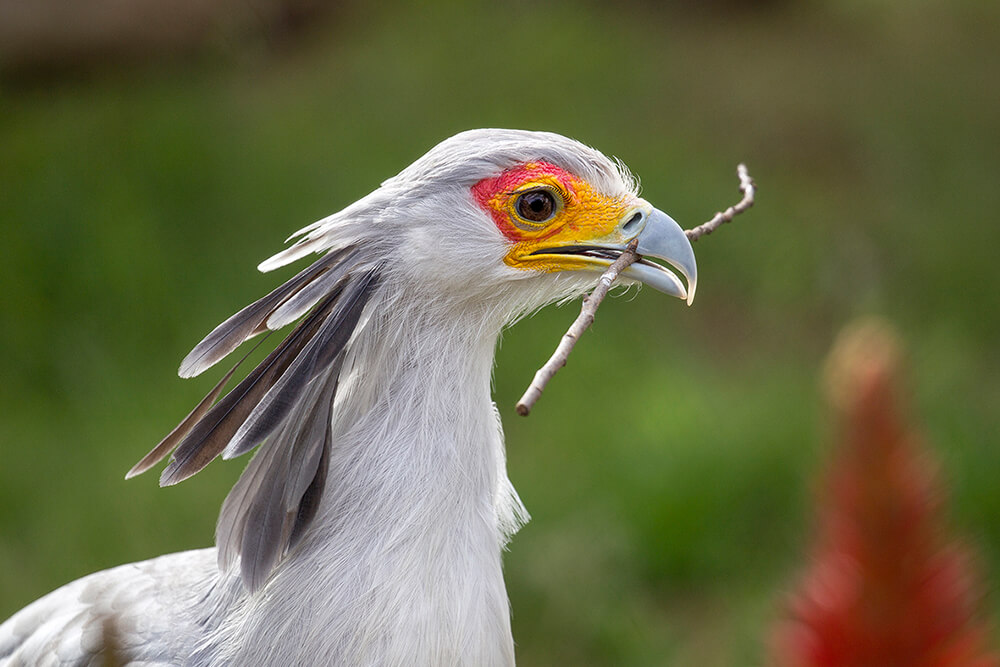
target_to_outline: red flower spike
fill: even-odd
[[[1000,659],[986,649],[987,629],[976,617],[976,584],[968,550],[944,535],[940,515],[944,501],[934,465],[898,407],[899,348],[886,325],[868,323],[849,329],[836,344],[828,362],[827,375],[831,403],[839,424],[839,438],[818,499],[819,531],[808,570],[787,604],[787,612],[770,637],[772,662],[776,667],[1000,667]]]

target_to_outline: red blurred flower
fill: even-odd
[[[784,667],[1000,667],[998,656],[986,650],[986,626],[976,618],[977,588],[968,550],[946,536],[939,516],[944,498],[928,454],[900,411],[897,392],[898,348],[886,326],[868,323],[847,332],[834,348],[828,367],[831,400],[839,423],[839,439],[820,494],[818,513],[819,531],[810,565],[796,592],[789,598],[787,615],[772,632],[772,663]]]

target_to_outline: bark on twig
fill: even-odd
[[[580,313],[562,338],[557,348],[551,357],[536,373],[530,385],[515,407],[519,415],[527,416],[547,384],[559,369],[565,365],[569,355],[581,334],[593,323],[597,309],[621,271],[637,260],[640,256],[634,251],[638,241],[633,240],[626,249],[608,268],[601,276],[598,285],[591,294],[584,298]]]
[[[745,211],[753,205],[755,194],[755,183],[749,174],[746,165],[741,163],[737,168],[741,192],[743,192],[743,199],[738,203],[721,212],[716,213],[712,219],[692,229],[685,230],[688,239],[693,242],[702,236],[709,234],[723,224],[729,222],[737,215]]]
[[[583,300],[581,312],[564,335],[551,357],[536,373],[531,383],[516,405],[517,414],[527,416],[549,382],[559,369],[566,365],[569,355],[581,335],[593,323],[598,307],[606,296],[620,272],[641,257],[634,251],[638,241],[634,240],[627,248],[608,268],[601,276],[593,292]],[[702,236],[709,234],[723,224],[729,222],[737,215],[747,210],[753,205],[755,196],[755,184],[744,164],[739,164],[737,168],[740,189],[743,194],[742,200],[724,211],[716,213],[712,219],[694,228],[685,230],[688,239],[693,242]]]

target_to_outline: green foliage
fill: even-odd
[[[512,405],[576,313],[576,305],[548,310],[508,331],[499,353],[495,394],[506,423],[511,476],[535,519],[515,538],[506,562],[521,664],[757,664],[777,591],[806,539],[804,500],[827,438],[815,391],[820,361],[839,326],[859,314],[877,312],[895,322],[910,345],[917,403],[952,481],[957,523],[978,540],[990,570],[1000,574],[1000,492],[997,488],[1000,312],[994,254],[1000,245],[998,169],[1000,86],[996,30],[1000,9],[984,2],[880,3],[806,3],[765,11],[700,13],[696,18],[644,5],[438,2],[420,10],[394,2],[367,13],[357,6],[281,57],[223,52],[197,63],[111,71],[94,77],[0,90],[1,348],[6,358],[0,392],[0,618],[63,582],[103,567],[211,543],[216,511],[242,464],[217,464],[176,488],[158,490],[154,474],[126,483],[122,475],[210,388],[212,377],[183,382],[173,376],[180,358],[214,324],[279,281],[252,270],[292,231],[360,197],[446,135],[471,127],[506,126],[560,131],[622,157],[643,180],[645,196],[689,227],[737,200],[735,164],[746,160],[760,187],[756,208],[696,246],[702,283],[693,308],[648,291],[610,300],[528,420],[516,417]]]

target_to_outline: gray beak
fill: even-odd
[[[646,284],[660,291],[686,300],[688,306],[692,303],[695,295],[697,280],[697,266],[692,246],[680,225],[664,212],[654,208],[645,218],[644,223],[637,237],[638,243],[636,250],[643,258],[627,267],[621,275]],[[687,280],[687,288],[673,272],[657,264],[644,259],[648,257],[662,260],[676,269]]]

